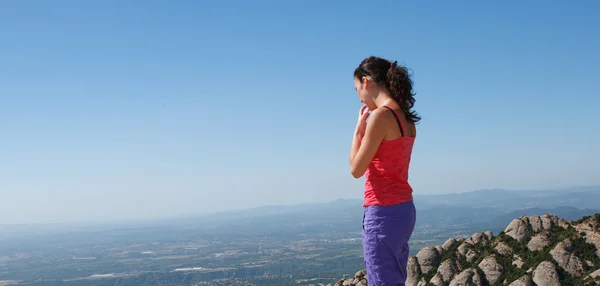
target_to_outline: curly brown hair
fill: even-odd
[[[406,67],[398,65],[396,61],[392,62],[379,57],[371,56],[363,60],[354,72],[354,77],[360,80],[364,76],[368,76],[376,83],[384,87],[389,91],[390,95],[398,104],[408,120],[416,124],[422,118],[412,109],[415,102],[412,79]]]

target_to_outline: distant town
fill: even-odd
[[[287,207],[275,212],[262,213],[264,209],[240,211],[243,217],[201,216],[178,221],[158,221],[154,224],[61,230],[44,234],[6,231],[0,240],[0,285],[103,285],[108,282],[117,285],[325,285],[352,274],[363,268],[362,251],[360,238],[362,211],[358,200],[341,200],[329,203]],[[477,231],[490,230],[498,234],[514,217],[552,212],[566,218],[576,219],[596,213],[600,207],[600,188],[580,192],[564,191],[553,193],[546,192],[543,197],[506,204],[511,195],[536,197],[542,193],[507,193],[493,197],[494,191],[484,191],[447,196],[425,196],[415,199],[421,207],[418,212],[418,225],[411,241],[411,255],[415,255],[422,247],[440,245],[450,237],[467,237]],[[577,208],[590,204],[589,197],[596,197],[597,208]],[[470,200],[479,201],[479,205],[472,205]],[[566,194],[570,200],[560,200]]]

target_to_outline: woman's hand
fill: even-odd
[[[357,125],[355,131],[355,135],[357,135],[361,138],[364,137],[366,129],[367,123],[366,121],[370,114],[367,105],[363,105],[360,110],[359,113]]]
[[[357,124],[350,152],[350,170],[352,175],[356,178],[363,176],[376,153],[380,145],[386,134],[386,120],[385,116],[386,108],[371,111],[364,105],[360,110]],[[370,120],[368,126],[366,120]]]

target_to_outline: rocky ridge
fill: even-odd
[[[406,286],[460,286],[467,285],[480,286],[496,285],[525,286],[542,285],[546,286],[563,285],[600,285],[600,213],[574,221],[568,221],[551,214],[525,216],[514,219],[505,229],[496,236],[489,232],[478,232],[467,238],[450,238],[442,245],[426,247],[420,250],[416,256],[409,257],[407,269],[408,275]],[[362,269],[351,278],[342,279],[331,285],[340,286],[367,286],[366,273]]]

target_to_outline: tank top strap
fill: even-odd
[[[387,108],[392,111],[397,122],[399,126],[402,138],[403,136],[404,138],[404,127],[401,120],[398,118],[400,118],[397,112],[397,111],[392,108],[388,106],[383,106],[386,108]]]

